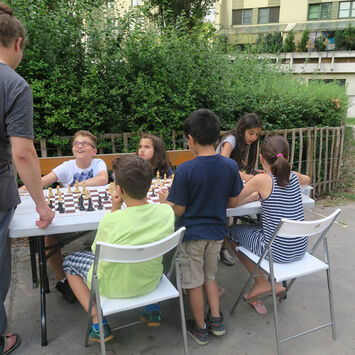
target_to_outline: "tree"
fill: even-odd
[[[289,32],[288,33],[283,47],[283,51],[286,52],[294,52],[296,48],[296,46],[294,42],[295,38],[295,36],[292,30]]]
[[[302,34],[302,36],[301,40],[298,45],[298,50],[301,52],[306,52],[307,50],[307,45],[310,38],[310,34],[309,30],[305,30]]]
[[[181,23],[185,23],[188,29],[190,30],[202,24],[204,19],[208,14],[211,8],[215,5],[216,1],[214,0],[147,0],[143,6],[147,15],[162,29],[169,27],[178,27]]]

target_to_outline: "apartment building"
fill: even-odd
[[[324,0],[220,0],[217,5],[216,26],[220,33],[229,35],[229,43],[251,43],[255,42],[259,34],[263,34],[273,32],[280,32],[284,34],[292,30],[296,33],[296,38],[301,36],[302,32],[307,28],[311,33],[311,39],[317,37],[325,32],[330,33],[338,29],[343,29],[347,27],[349,23],[355,24],[355,1],[346,1],[338,0],[334,1]]]

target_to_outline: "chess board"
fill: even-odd
[[[87,187],[92,200],[94,211],[88,211],[88,199],[84,200],[83,206],[85,210],[81,211],[78,202],[81,192],[77,193],[73,192],[68,193],[66,188],[60,188],[61,193],[62,203],[65,211],[61,213],[58,211],[59,201],[59,196],[55,194],[57,190],[53,189],[53,197],[50,198],[53,206],[52,210],[55,211],[55,216],[67,216],[75,214],[77,215],[84,214],[97,213],[104,214],[111,211],[112,203],[111,196],[109,192],[109,185],[105,186]],[[167,189],[171,186],[172,180],[167,178],[166,180],[162,180],[158,183],[153,179],[151,187],[147,195],[147,203],[159,203],[159,198],[158,194],[161,189]],[[103,207],[101,210],[98,208],[99,202],[98,202],[100,196]],[[48,190],[45,190],[46,200],[48,195]],[[122,208],[126,208],[125,204],[123,204]],[[105,195],[107,195],[107,199],[105,201]]]
[[[84,199],[83,202],[84,209],[85,210],[81,211],[78,201],[81,193],[76,193],[74,192],[70,193],[66,192],[66,189],[61,189],[62,194],[61,195],[64,212],[60,213],[58,209],[59,205],[59,196],[55,195],[50,198],[53,206],[52,210],[55,211],[55,216],[59,216],[76,214],[99,213],[105,213],[111,211],[112,202],[110,194],[108,192],[108,188],[96,189],[90,189],[88,188],[90,196],[91,197],[94,210],[92,211],[88,211],[88,206],[89,204],[88,199]],[[100,196],[103,207],[101,210],[98,207],[99,196]],[[46,192],[44,196],[48,196],[48,192]]]

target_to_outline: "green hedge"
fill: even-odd
[[[57,136],[70,135],[79,129],[88,129],[95,133],[153,131],[164,136],[173,129],[181,130],[184,119],[195,109],[208,108],[217,113],[221,119],[223,129],[229,129],[241,115],[247,112],[257,112],[262,117],[265,129],[272,129],[327,125],[332,126],[339,125],[346,112],[348,101],[344,88],[318,82],[308,84],[284,72],[267,60],[248,54],[225,55],[218,44],[202,33],[187,34],[183,29],[160,32],[153,29],[144,29],[145,21],[138,12],[131,12],[122,18],[115,18],[109,13],[105,14],[100,1],[74,2],[68,10],[68,2],[59,0],[47,1],[13,0],[11,4],[28,29],[29,37],[23,61],[18,70],[33,88],[35,111],[35,134],[38,139],[44,137],[56,145],[61,143]]]

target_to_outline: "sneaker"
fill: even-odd
[[[89,330],[89,339],[95,342],[100,343],[100,331],[96,329],[93,323],[90,323]],[[104,342],[106,342],[114,338],[113,337],[109,324],[106,322],[107,323],[103,324],[104,338]]]
[[[148,312],[148,311],[145,310],[141,313],[140,318],[141,320],[147,323],[145,324],[150,327],[156,327],[160,326],[161,316],[161,312],[157,310],[152,310]]]
[[[206,329],[201,328],[197,325],[193,319],[191,319],[187,321],[186,328],[188,334],[200,345],[207,345],[209,341],[209,336],[207,327]]]
[[[57,282],[56,286],[55,287],[63,296],[63,297],[66,301],[70,303],[74,303],[76,302],[76,298],[72,290],[71,289],[67,279],[63,282],[61,281]]]
[[[208,325],[208,331],[214,335],[217,336],[221,336],[225,334],[225,329],[223,321],[223,315],[221,311],[220,313],[220,317],[212,317],[209,310],[206,322]]]
[[[220,252],[220,260],[225,264],[229,266],[230,266],[234,265],[235,261],[235,259],[230,255],[228,250],[226,248],[222,248]]]

